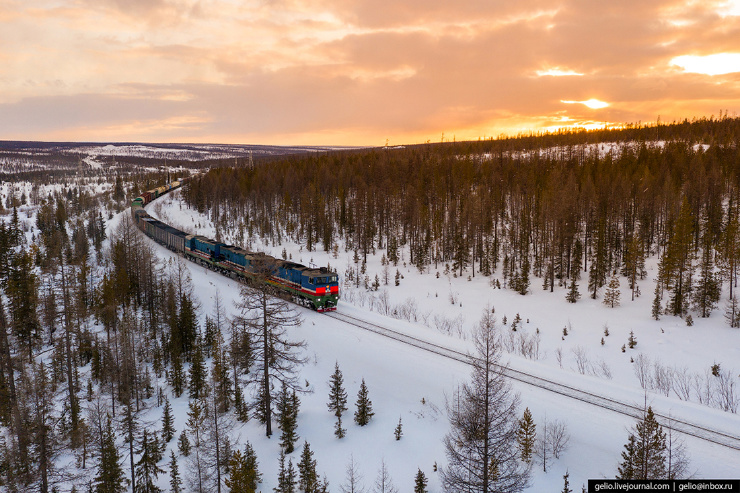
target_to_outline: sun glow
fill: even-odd
[[[687,55],[676,57],[671,60],[671,65],[681,67],[685,72],[694,73],[699,73],[709,75],[722,75],[731,73],[740,72],[740,53],[720,53],[702,56]]]
[[[562,76],[583,76],[584,74],[572,70],[562,69],[557,67],[544,70],[539,70],[535,72],[538,77],[549,76],[559,77]]]
[[[601,109],[609,106],[609,103],[592,98],[588,100],[584,101],[579,101],[561,100],[562,103],[569,104],[582,104],[592,109]]]

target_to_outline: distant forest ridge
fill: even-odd
[[[652,316],[697,314],[708,317],[719,301],[723,282],[729,300],[733,300],[740,246],[737,205],[740,174],[740,119],[724,117],[663,124],[591,131],[569,131],[472,142],[454,142],[286,157],[263,166],[212,169],[184,191],[186,201],[202,212],[209,212],[219,231],[237,230],[243,235],[258,235],[278,245],[287,237],[305,244],[308,250],[346,248],[364,256],[381,251],[391,261],[398,261],[399,247],[408,246],[409,262],[422,271],[437,272],[448,267],[459,276],[495,276],[495,281],[524,295],[534,289],[568,288],[574,303],[581,294],[601,298],[612,275],[626,276],[633,296],[639,295],[639,283],[647,274],[644,267],[647,257],[659,255],[660,269]],[[728,323],[740,325],[734,309]]]

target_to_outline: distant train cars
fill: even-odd
[[[278,259],[263,253],[248,252],[239,247],[225,244],[203,236],[185,233],[150,216],[144,208],[150,202],[187,183],[191,178],[184,179],[147,191],[131,202],[132,216],[138,228],[148,236],[170,249],[183,255],[190,260],[233,278],[241,279],[249,283],[266,283],[278,289],[283,295],[320,312],[336,310],[339,294],[338,275],[325,268],[310,268],[294,262]]]

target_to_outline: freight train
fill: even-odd
[[[278,259],[261,252],[248,252],[237,246],[228,245],[203,236],[188,234],[162,222],[150,216],[144,208],[150,202],[186,184],[192,178],[188,177],[145,192],[132,201],[131,208],[133,220],[139,229],[154,240],[190,260],[225,275],[252,284],[269,285],[277,289],[281,295],[320,312],[336,310],[339,294],[338,275],[325,268],[312,268],[290,261]]]

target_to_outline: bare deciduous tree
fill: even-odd
[[[529,482],[530,466],[520,463],[516,437],[519,396],[513,392],[510,385],[503,376],[499,362],[501,352],[495,318],[491,313],[491,308],[486,308],[473,337],[477,355],[469,358],[473,367],[471,382],[461,387],[453,402],[448,402],[447,408],[452,430],[445,436],[444,441],[448,463],[441,471],[441,478],[444,489],[450,492],[480,491],[517,492],[526,488]]]

